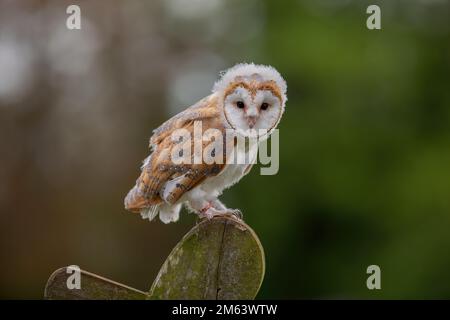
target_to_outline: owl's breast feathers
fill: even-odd
[[[153,151],[143,165],[141,174],[136,183],[135,187],[130,191],[125,199],[125,209],[135,212],[139,212],[143,209],[165,202],[174,203],[186,192],[190,190],[208,178],[219,174],[225,167],[225,163],[217,163],[207,164],[203,162],[199,164],[174,164],[170,157],[172,149],[176,146],[176,142],[172,141],[172,134],[175,130],[184,129],[191,133],[191,146],[193,151],[194,139],[194,121],[201,121],[203,132],[211,128],[220,130],[225,138],[225,128],[220,113],[220,108],[215,94],[205,98],[167,121],[155,130],[150,140],[150,146]],[[223,154],[225,159],[226,144],[235,142],[224,140]],[[203,148],[211,141],[203,141]],[[170,189],[167,187],[163,190],[166,185],[170,185]],[[174,181],[175,183],[165,184]]]

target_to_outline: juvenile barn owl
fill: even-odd
[[[222,73],[220,78],[214,85],[211,94],[167,121],[154,131],[150,141],[151,155],[143,162],[141,174],[136,183],[125,198],[125,208],[130,211],[140,213],[142,217],[151,220],[159,213],[161,221],[165,223],[174,222],[179,219],[179,213],[183,204],[201,217],[211,218],[216,215],[231,214],[241,217],[240,211],[227,208],[218,198],[222,191],[236,183],[250,171],[253,162],[249,155],[251,147],[237,143],[240,137],[248,137],[255,133],[260,140],[268,137],[277,126],[283,114],[287,98],[286,94],[287,86],[285,80],[273,67],[253,64],[238,64]],[[223,148],[212,148],[210,156],[223,161],[186,161],[182,163],[174,162],[173,153],[181,157],[183,152],[177,152],[175,148],[192,147],[196,144],[207,148],[208,143],[218,141],[217,132],[222,134]],[[247,157],[245,163],[235,161],[236,156]],[[200,123],[203,135],[199,135],[194,132]],[[187,160],[194,160],[195,150],[191,154],[187,153]],[[185,139],[180,139],[178,132],[182,132]],[[216,134],[206,134],[212,131]]]

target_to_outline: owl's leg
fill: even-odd
[[[214,198],[210,200],[211,205],[216,209],[224,212],[229,211],[229,210],[218,198]]]
[[[201,218],[206,218],[209,220],[213,218],[214,216],[224,214],[224,211],[216,209],[213,205],[210,200],[205,200],[204,198],[198,199],[200,198],[196,198],[192,199],[192,197],[188,202],[189,207]]]
[[[214,195],[209,194],[201,190],[195,189],[190,195],[188,202],[190,208],[194,211],[202,218],[212,219],[214,216],[221,215],[233,215],[242,220],[242,213],[238,210],[228,208]]]
[[[159,215],[160,219],[163,223],[167,224],[171,222],[175,222],[178,221],[179,217],[179,213],[181,209],[181,203],[173,205],[165,204],[160,206],[159,211]]]
[[[214,216],[215,212],[213,212],[213,208],[210,202],[206,200],[207,196],[206,192],[205,192],[199,188],[196,188],[189,192],[189,196],[187,202],[188,208],[202,218],[205,217],[210,219]]]

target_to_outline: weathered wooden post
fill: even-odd
[[[45,289],[45,299],[52,299],[254,299],[258,292],[264,276],[265,268],[265,260],[262,246],[254,231],[242,221],[230,216],[217,216],[210,220],[203,220],[189,231],[175,247],[167,258],[148,292],[143,292],[104,278],[81,270],[81,289],[69,289],[67,285],[68,274],[65,268],[58,269],[50,276]]]

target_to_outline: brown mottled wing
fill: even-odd
[[[172,204],[179,200],[184,193],[190,190],[201,183],[205,178],[216,175],[220,173],[224,167],[224,164],[214,164],[210,165],[194,165],[185,173],[168,181],[173,183],[166,186],[163,197],[166,202]]]
[[[159,204],[165,201],[172,203],[176,202],[183,194],[196,186],[209,176],[213,176],[219,174],[225,165],[223,164],[183,164],[177,165],[172,162],[170,158],[171,153],[176,144],[171,137],[174,130],[183,129],[190,131],[193,138],[194,121],[201,121],[203,130],[210,128],[214,128],[223,130],[221,123],[216,100],[213,96],[209,96],[186,110],[165,122],[164,124],[154,131],[154,135],[150,138],[150,146],[154,150],[143,166],[141,174],[136,183],[135,187],[130,191],[125,199],[125,208],[136,213],[145,208]],[[166,182],[177,180],[171,189],[167,192],[167,196],[163,200],[162,189]]]
[[[196,120],[204,121],[208,119],[214,118],[218,116],[217,103],[217,98],[213,95],[209,95],[211,96],[206,97],[187,109],[168,120],[159,127],[153,131],[153,135],[150,139],[150,147],[152,148],[160,144],[163,140],[171,135],[174,130],[182,128]]]

